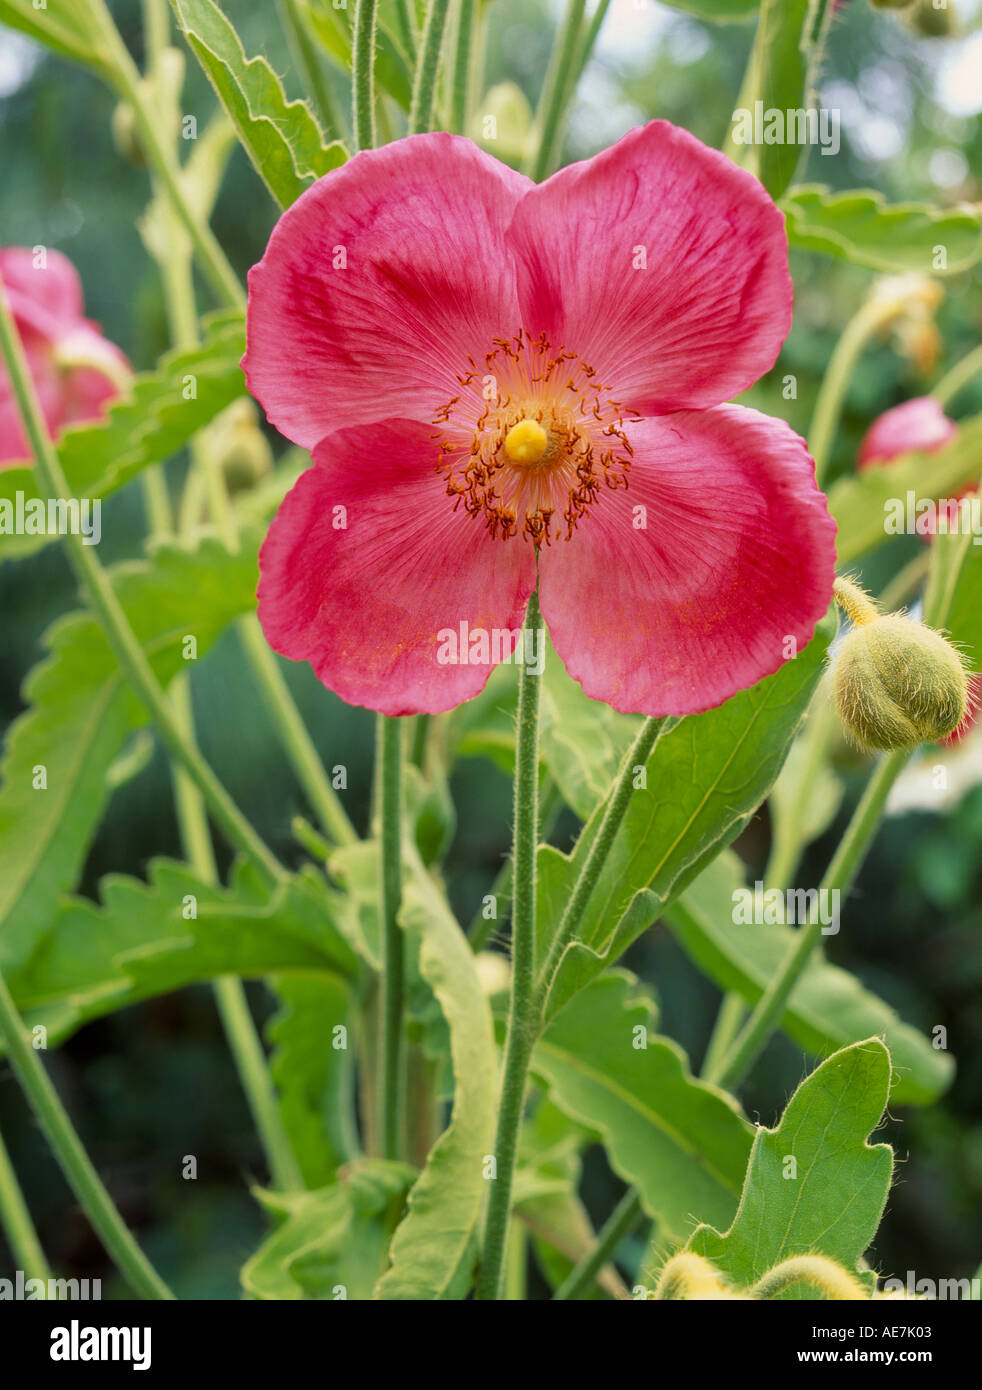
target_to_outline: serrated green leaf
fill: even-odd
[[[692,1077],[683,1051],[674,1041],[647,1033],[653,1012],[649,1000],[633,995],[634,977],[618,969],[593,982],[558,1014],[536,1046],[531,1067],[549,1086],[551,1100],[574,1119],[600,1134],[612,1166],[627,1183],[636,1187],[649,1214],[657,1218],[676,1238],[682,1240],[698,1220],[726,1225],[735,1213],[752,1141],[752,1130],[729,1095]]]
[[[868,466],[860,473],[839,479],[828,491],[828,508],[838,524],[837,546],[839,565],[848,565],[891,539],[895,531],[887,529],[887,522],[896,515],[898,500],[902,507],[911,493],[911,519],[913,524],[913,504],[922,499],[937,499],[950,497],[982,474],[982,414],[959,422],[959,434],[942,449],[930,453],[914,452],[901,455],[884,464]]]
[[[408,1214],[394,1235],[391,1248],[391,1266],[377,1285],[376,1297],[383,1300],[455,1300],[464,1297],[470,1285],[476,1259],[476,1228],[486,1193],[484,1162],[493,1145],[496,1061],[490,1008],[481,988],[467,940],[429,876],[415,858],[405,880],[401,920],[404,928],[420,937],[420,970],[440,1004],[449,1028],[455,1085],[453,1108],[449,1125],[436,1142],[408,1199]]]
[[[736,837],[770,790],[822,672],[832,625],[826,618],[808,647],[773,675],[707,713],[682,720],[661,734],[646,764],[644,785],[634,790],[621,827],[578,928],[577,939],[566,951],[546,1004],[550,1015],[608,964],[614,961],[709,862]],[[538,957],[542,961],[562,910],[595,836],[604,810],[598,805],[569,858],[546,846],[539,853]]]
[[[74,498],[101,498],[121,487],[149,465],[164,460],[184,446],[190,437],[246,391],[239,361],[244,350],[244,320],[238,311],[210,314],[203,322],[203,341],[199,346],[164,353],[153,372],[136,374],[127,393],[115,400],[103,420],[68,427],[57,441],[57,453]],[[43,496],[32,467],[0,468],[0,557],[11,558],[34,551],[54,536],[14,534],[18,492],[25,500]]]
[[[276,976],[272,983],[282,1006],[266,1027],[266,1035],[273,1048],[270,1067],[276,1088],[281,1118],[307,1187],[322,1187],[334,1179],[338,1168],[359,1152],[353,1101],[354,1060],[351,1042],[353,1024],[351,986],[345,979],[330,975],[294,973]]]
[[[888,1144],[868,1145],[867,1136],[877,1126],[886,1106],[890,1087],[890,1055],[880,1040],[871,1038],[832,1055],[798,1087],[776,1130],[760,1129],[755,1139],[736,1219],[724,1235],[706,1225],[695,1233],[687,1248],[706,1257],[740,1287],[750,1287],[781,1261],[800,1254],[822,1254],[853,1273],[875,1234],[890,1187],[894,1154]]]
[[[36,7],[32,0],[0,0],[0,21],[28,35],[60,55],[82,63],[106,75],[110,70],[109,61],[87,0],[45,0],[44,7]]]
[[[869,190],[834,192],[821,185],[804,185],[790,189],[779,203],[786,216],[789,244],[816,251],[882,272],[897,273],[916,271],[926,274],[954,273],[972,265],[982,254],[982,221],[978,213],[963,209],[942,209],[916,203],[888,204],[880,193]],[[937,248],[944,247],[946,264],[938,265]]]
[[[312,866],[270,892],[248,867],[239,866],[228,888],[205,883],[190,867],[166,859],[151,862],[148,882],[120,875],[109,875],[100,882],[101,906],[81,898],[63,898],[46,928],[35,933],[30,954],[8,973],[9,987],[25,1019],[48,1028],[49,1038],[63,1038],[87,1021],[144,999],[227,974],[257,978],[285,970],[353,975],[357,968],[356,957],[336,926],[337,900]]]
[[[338,1182],[314,1192],[256,1194],[280,1224],[241,1269],[244,1290],[254,1298],[266,1300],[330,1299],[369,1299],[383,1261],[390,1234],[402,1211],[406,1192],[415,1173],[408,1165],[374,1159],[364,1160],[347,1171]]]
[[[890,1006],[865,989],[852,974],[828,963],[820,952],[816,952],[792,993],[779,1026],[804,1049],[820,1057],[870,1035],[884,1036],[892,1057],[895,1075],[893,1102],[900,1104],[929,1104],[950,1086],[955,1067],[949,1055],[935,1049],[927,1038],[902,1021]],[[746,925],[733,923],[734,892],[744,885],[743,869],[734,853],[724,852],[668,910],[666,918],[674,934],[694,962],[723,989],[739,993],[751,1006],[755,1005],[794,943],[794,928],[784,925]]]
[[[302,101],[288,101],[278,77],[263,56],[247,58],[237,31],[213,0],[171,0],[181,28],[232,121],[246,153],[281,209],[290,206],[313,181],[344,163],[347,154],[340,142],[327,143],[310,108]]]
[[[0,794],[0,960],[7,969],[22,963],[49,924],[59,895],[74,885],[111,792],[107,774],[133,730],[147,725],[146,711],[130,690],[96,616],[84,610],[59,619],[44,637],[51,654],[28,675],[23,695],[30,708],[13,723],[7,733]],[[187,665],[182,652],[185,638],[194,637],[201,657],[231,621],[254,608],[257,568],[254,547],[232,555],[213,539],[193,549],[175,543],[160,547],[149,560],[122,564],[109,573],[122,607],[159,680],[166,682]],[[44,769],[46,787],[35,789]]]

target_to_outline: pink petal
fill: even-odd
[[[554,544],[540,557],[540,601],[557,653],[588,695],[623,711],[657,716],[694,714],[712,707],[779,669],[790,651],[803,649],[831,600],[835,558],[835,526],[814,480],[814,465],[803,442],[786,424],[740,406],[728,406],[648,420],[630,429],[635,455],[626,490],[605,492],[567,544]]]
[[[53,337],[57,326],[70,324],[81,317],[83,305],[82,288],[78,273],[66,256],[51,248],[47,249],[44,266],[35,267],[33,250],[21,247],[0,248],[0,271],[15,320],[23,315],[32,326],[36,321],[39,330]]]
[[[871,425],[861,444],[857,462],[858,468],[862,469],[878,462],[883,463],[904,453],[913,451],[932,452],[941,448],[958,434],[958,426],[946,416],[941,405],[935,398],[929,396],[911,399],[882,413]]]
[[[64,401],[61,375],[57,370],[46,347],[37,345],[37,340],[31,338],[24,346],[29,370],[49,435],[54,438],[64,419]],[[32,462],[33,454],[21,423],[20,414],[4,367],[0,364],[0,467]]]
[[[643,414],[714,405],[747,388],[773,365],[791,324],[792,293],[783,217],[758,181],[688,133],[662,120],[632,131],[593,159],[566,167],[521,200],[508,236],[519,259],[519,289],[527,328],[587,360],[618,399]],[[634,268],[643,249],[647,268]]]
[[[315,464],[302,475],[280,507],[260,552],[259,617],[271,647],[293,660],[309,660],[320,680],[347,702],[394,715],[442,712],[480,693],[490,674],[492,664],[441,664],[437,657],[444,629],[459,632],[460,622],[486,631],[521,628],[527,600],[536,582],[533,547],[514,541],[491,540],[483,524],[455,506],[435,468],[431,427],[399,420],[339,431],[323,440],[314,451]],[[342,518],[347,529],[334,529]]]
[[[358,155],[316,183],[279,219],[262,261],[250,271],[246,353],[243,362],[249,388],[279,431],[308,449],[337,428],[389,418],[425,420],[461,390],[457,375],[467,370],[467,354],[482,363],[496,336],[515,334],[520,326],[511,256],[504,247],[504,230],[529,182],[464,139],[441,133],[410,137]],[[347,268],[333,266],[342,251]]]

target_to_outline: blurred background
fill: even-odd
[[[946,1278],[970,1276],[982,1257],[982,909],[982,765],[971,788],[941,813],[914,806],[886,822],[827,952],[926,1033],[941,1023],[959,1063],[957,1079],[941,1105],[890,1117],[880,1134],[898,1150],[898,1177],[873,1255],[886,1274]],[[201,986],[92,1023],[47,1059],[90,1152],[153,1262],[182,1297],[236,1297],[238,1266],[264,1234],[264,1220],[247,1189],[267,1176],[208,989]],[[149,196],[145,171],[120,159],[110,131],[114,99],[97,80],[16,34],[0,28],[0,244],[56,246],[80,268],[90,316],[144,369],[168,347],[160,284],[134,225]],[[836,18],[821,82],[822,105],[841,111],[842,148],[835,158],[810,151],[806,180],[944,204],[982,199],[982,0],[957,0],[962,32],[955,38],[925,38],[863,0],[847,0]],[[615,0],[570,116],[563,161],[589,156],[647,117],[664,116],[718,146],[725,135],[749,50],[751,29],[703,24],[652,0]],[[278,753],[233,636],[194,671],[194,699],[202,749],[257,827],[287,861],[298,859],[289,823],[304,801]],[[816,256],[794,254],[795,326],[776,369],[746,399],[806,432],[818,384],[837,336],[872,282],[871,273]],[[881,410],[917,394],[981,338],[982,272],[946,279],[937,360],[885,340],[869,348],[851,385],[830,476],[851,471],[861,434]],[[0,1123],[53,1266],[61,1275],[102,1276],[106,1296],[121,1291],[31,1121],[7,1068],[0,1068]],[[22,678],[42,655],[41,635],[53,618],[77,604],[73,583],[61,553],[53,547],[26,561],[0,563],[0,727],[18,715]],[[463,921],[469,920],[508,850],[510,783],[489,761],[468,760],[453,775],[459,827],[448,860],[451,895]],[[180,854],[166,762],[159,752],[139,776],[118,790],[89,857],[80,891],[91,896],[107,871],[142,875],[151,856]],[[521,124],[524,100],[535,105],[559,9],[545,0],[493,0],[486,85],[514,84],[495,100]],[[656,987],[662,1001],[662,1030],[677,1036],[698,1066],[720,996],[686,960],[665,929],[655,928],[626,962]],[[367,818],[374,716],[343,706],[300,666],[285,673],[326,762],[348,765],[347,805],[360,828]],[[213,222],[218,236],[241,274],[261,255],[274,219],[273,205],[241,151],[234,153]],[[748,1115],[769,1125],[806,1069],[798,1050],[779,1037],[758,1064],[745,1094]],[[292,96],[302,92],[275,6],[223,0],[249,52],[264,51]],[[132,487],[104,505],[102,559],[134,555],[145,528],[139,489]],[[854,800],[863,769],[846,759],[847,798],[834,827],[809,851],[799,883],[817,883]],[[584,1195],[596,1218],[605,1218],[621,1192],[601,1153],[590,1151]],[[921,541],[907,536],[881,551],[866,577],[877,588],[915,552]],[[769,833],[765,810],[737,844],[755,878],[765,864]],[[215,99],[192,58],[182,109],[206,122]],[[141,52],[139,0],[115,0],[111,7],[136,56]],[[959,396],[955,416],[982,410],[982,382]],[[199,1158],[196,1183],[175,1181],[184,1154]],[[552,838],[566,848],[578,826],[567,814]],[[798,399],[783,400],[780,381],[787,372],[798,377]],[[261,986],[249,988],[259,1018],[272,1006]],[[0,1276],[13,1264],[0,1238]],[[187,463],[179,457],[168,466],[176,480]]]

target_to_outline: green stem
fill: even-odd
[[[17,1268],[23,1271],[26,1279],[36,1279],[43,1282],[46,1299],[48,1283],[51,1273],[6,1147],[0,1134],[0,1223]]]
[[[168,46],[170,36],[169,13],[167,0],[142,0],[144,44],[147,70],[152,72],[156,69],[162,52]]]
[[[805,726],[800,736],[802,752],[802,765],[794,790],[794,798],[782,819],[775,823],[771,851],[764,875],[765,887],[783,890],[791,885],[807,839],[805,824],[810,799],[837,728],[837,717],[824,681],[811,699]]]
[[[982,370],[982,344],[971,351],[958,363],[946,373],[930,393],[943,407],[947,407],[951,401],[973,377]]]
[[[779,1024],[788,1000],[822,935],[821,917],[816,910],[813,920],[799,929],[795,943],[763,994],[721,1065],[706,1076],[727,1090],[738,1086]],[[885,755],[877,764],[821,883],[819,894],[838,892],[840,899],[848,893],[876,833],[889,792],[910,755],[906,749]]]
[[[69,532],[66,538],[71,563],[129,681],[152,718],[169,753],[184,767],[203,795],[213,817],[233,845],[240,849],[268,880],[279,881],[286,873],[238,808],[198,751],[187,743],[175,721],[167,699],[131,626],[108,576],[94,552],[79,535]],[[37,478],[49,498],[70,499],[72,495],[57,456],[48,437],[17,332],[0,281],[0,345],[14,395],[34,456]]]
[[[722,1064],[723,1059],[738,1033],[747,1012],[745,1003],[740,995],[734,992],[728,992],[723,995],[703,1061],[701,1075],[705,1077]]]
[[[93,15],[102,32],[108,55],[112,79],[120,96],[132,107],[142,150],[166,191],[174,209],[191,238],[204,273],[221,301],[232,308],[245,308],[245,293],[211,228],[199,218],[187,194],[177,161],[165,142],[158,116],[148,103],[140,75],[121,37],[103,0],[90,0]]]
[[[542,1016],[549,990],[566,949],[572,941],[624,818],[634,787],[634,768],[645,765],[664,724],[664,719],[646,718],[631,748],[626,755],[607,803],[595,837],[580,871],[539,975],[537,995],[538,1017]]]
[[[104,1247],[133,1290],[144,1299],[170,1299],[174,1296],[149,1262],[125,1224],[87,1154],[56,1091],[43,1066],[9,992],[5,979],[0,973],[0,1031],[6,1043],[10,1064],[67,1180]]]
[[[380,886],[381,959],[381,1042],[380,1051],[381,1081],[379,1091],[381,1156],[391,1159],[398,1159],[401,1116],[402,1048],[404,998],[404,959],[403,938],[398,919],[402,888],[401,842],[402,834],[402,726],[400,720],[378,715],[377,740],[381,863]]]
[[[523,1110],[528,1069],[536,1037],[538,1020],[535,1010],[535,927],[536,859],[538,832],[538,756],[540,677],[523,664],[519,679],[513,840],[514,884],[512,920],[512,982],[500,1100],[494,1147],[496,1169],[489,1196],[477,1290],[479,1300],[498,1300],[511,1205],[511,1195]],[[525,619],[525,630],[537,635],[543,628],[537,592],[532,593]]]
[[[356,0],[353,35],[352,56],[353,92],[353,133],[355,151],[374,147],[376,143],[375,118],[375,92],[374,69],[377,17],[377,0]]]
[[[449,8],[449,0],[430,0],[415,70],[408,130],[410,134],[428,132],[432,127],[437,81],[437,73]]]
[[[292,697],[275,655],[267,643],[255,615],[251,614],[237,623],[238,631],[253,676],[263,697],[290,765],[298,779],[325,833],[339,845],[355,843],[358,837],[338,796],[332,786],[312,739]]]
[[[454,133],[466,133],[469,113],[468,106],[470,86],[469,81],[472,45],[472,34],[475,16],[476,0],[460,0],[457,18],[457,27],[453,71],[450,128]]]
[[[409,62],[414,62],[416,57],[418,44],[415,20],[410,0],[396,0],[395,9],[401,37]]]
[[[821,482],[828,464],[845,397],[859,358],[870,338],[897,314],[896,302],[873,295],[865,301],[845,327],[833,351],[817,397],[808,437],[810,448],[816,467],[816,480]]]
[[[556,37],[536,116],[536,125],[539,135],[536,151],[526,170],[536,182],[541,181],[552,171],[554,151],[561,119],[568,99],[572,94],[568,77],[575,61],[585,9],[586,0],[569,0],[565,19]]]
[[[624,1238],[636,1228],[644,1216],[644,1210],[640,1198],[635,1189],[628,1189],[611,1215],[597,1234],[596,1244],[586,1257],[577,1264],[553,1295],[553,1301],[563,1301],[577,1299],[594,1281]]]

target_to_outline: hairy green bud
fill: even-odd
[[[838,714],[849,737],[862,748],[888,750],[909,749],[947,737],[959,726],[967,711],[969,687],[965,659],[939,632],[901,614],[880,615],[867,595],[849,581],[838,579],[835,585],[835,597],[855,624],[840,645],[833,671],[833,695]]]
[[[952,36],[958,32],[958,23],[953,0],[949,0],[944,4],[935,5],[933,0],[916,0],[915,4],[907,16],[912,28],[922,36],[942,38]]]

